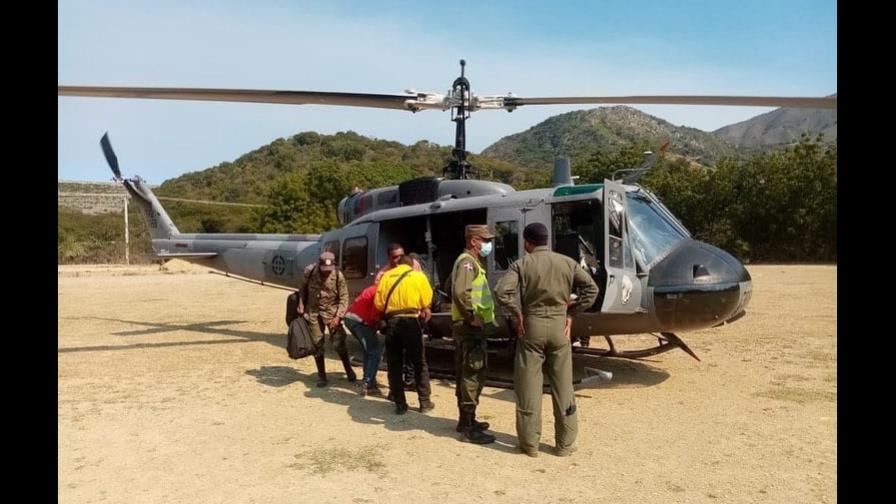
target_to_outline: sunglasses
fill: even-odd
[[[404,255],[402,254],[398,254],[400,255],[396,255],[390,256],[390,259],[394,260],[402,258]]]

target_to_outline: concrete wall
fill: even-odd
[[[57,184],[58,190],[57,206],[78,210],[84,214],[119,213],[123,210],[123,197],[130,197],[120,183],[112,182],[74,181],[67,181],[59,180]]]

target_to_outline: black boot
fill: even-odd
[[[476,444],[488,444],[495,441],[495,437],[480,430],[473,428],[473,411],[462,411],[460,414],[460,421],[461,431],[465,439],[470,442]]]
[[[357,380],[356,374],[353,369],[351,365],[349,357],[347,353],[340,353],[339,356],[341,360],[345,370],[346,376],[348,382],[356,382]]]
[[[487,430],[491,425],[487,422],[478,422],[475,418],[475,407],[472,412],[472,416],[471,425],[473,429],[481,431]],[[464,427],[462,419],[464,418],[462,414],[456,427],[456,432],[463,432]]]
[[[314,358],[317,369],[318,375],[318,382],[315,384],[319,387],[325,387],[328,383],[325,369],[325,365],[324,356],[322,355],[319,356],[315,355]]]
[[[487,430],[491,425],[487,422],[480,422],[476,420],[476,411],[474,406],[472,414],[472,424],[473,428],[482,431]]]

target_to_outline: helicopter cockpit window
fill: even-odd
[[[363,236],[361,237],[356,237],[345,240],[343,248],[343,257],[342,270],[346,279],[358,279],[365,278],[367,274],[368,252],[368,245],[367,238]]]
[[[504,222],[497,222],[495,225],[495,265],[497,270],[508,270],[509,264],[519,259],[519,234],[517,221],[508,221]]]
[[[687,237],[654,202],[644,195],[636,192],[628,192],[628,198],[630,231],[633,242],[634,252],[643,263],[649,266],[658,258],[662,256],[676,243]]]
[[[556,203],[552,205],[552,219],[553,251],[566,255],[582,265],[589,272],[595,277],[600,269],[598,246],[603,241],[599,240],[602,226],[602,214],[600,202],[594,199],[590,200]]]
[[[398,202],[398,190],[395,191],[385,191],[380,194],[377,198],[377,203],[378,207],[385,207],[390,206]]]

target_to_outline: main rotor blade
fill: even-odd
[[[60,86],[58,88],[58,96],[72,96],[186,100],[265,103],[284,104],[306,104],[335,105],[410,110],[405,101],[411,99],[416,99],[418,95],[394,95],[301,91],[253,90],[229,89],[177,88],[104,87],[86,86]]]
[[[764,97],[742,96],[620,96],[618,97],[556,97],[534,98],[504,97],[505,105],[511,106],[534,105],[567,104],[669,104],[692,105],[721,105],[754,106],[833,109],[837,109],[837,97],[812,98],[794,97]]]

